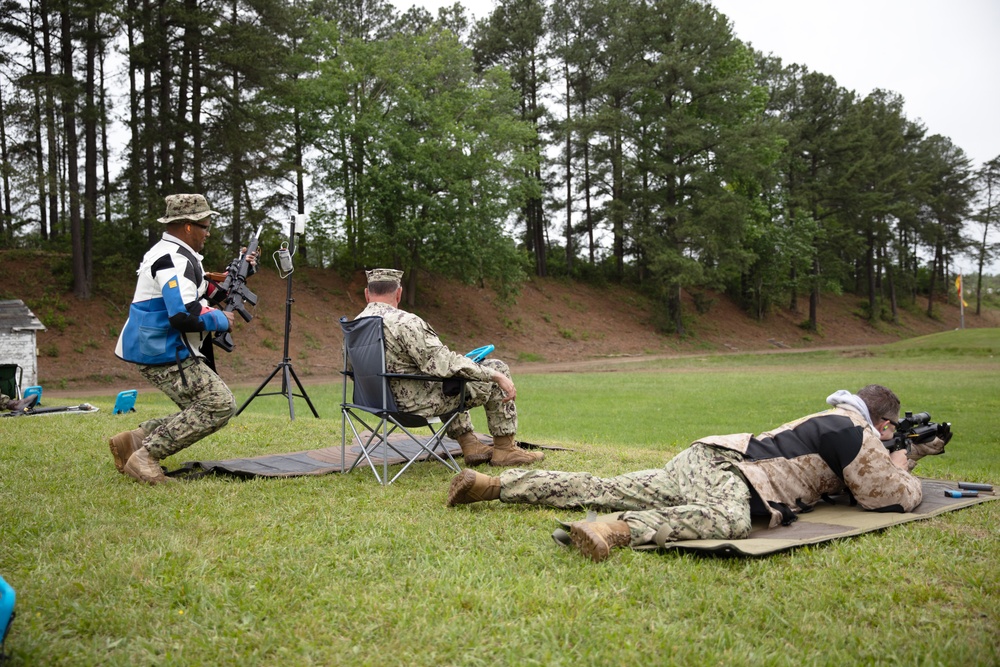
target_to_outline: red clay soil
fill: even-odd
[[[663,332],[659,306],[634,291],[617,286],[596,287],[557,279],[533,279],[524,285],[514,304],[499,304],[492,290],[462,284],[421,273],[416,306],[401,305],[430,321],[447,345],[462,352],[490,343],[496,346],[495,356],[511,363],[516,373],[584,370],[596,362],[652,356],[866,346],[958,328],[960,314],[956,304],[935,303],[935,319],[926,317],[926,298],[914,309],[901,312],[900,325],[883,322],[873,326],[861,318],[863,300],[855,296],[823,296],[819,309],[819,334],[800,328],[808,313],[778,310],[759,322],[750,318],[724,295],[710,295],[714,302],[706,314],[698,314],[689,298],[685,304],[686,337]],[[0,299],[23,299],[49,327],[38,335],[39,381],[47,390],[116,389],[143,384],[134,368],[113,355],[117,335],[126,318],[134,282],[133,271],[122,271],[122,282],[113,295],[101,293],[84,302],[56,289],[49,267],[54,256],[22,252],[0,252]],[[291,330],[289,356],[299,378],[325,379],[337,377],[341,366],[339,317],[354,317],[364,306],[362,271],[346,279],[331,270],[297,269],[292,277]],[[253,321],[245,323],[237,317],[236,348],[230,355],[216,349],[219,372],[231,385],[256,386],[282,361],[287,286],[268,265],[248,285],[260,297]],[[989,311],[980,317],[966,310],[965,327],[999,327],[1000,313]]]

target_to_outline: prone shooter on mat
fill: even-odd
[[[182,410],[169,416],[145,421],[136,429],[119,433],[110,439],[109,445],[117,470],[139,481],[154,484],[168,481],[158,462],[224,427],[236,411],[234,395],[215,371],[212,354],[212,339],[226,338],[234,322],[233,311],[245,301],[254,304],[257,298],[243,288],[246,277],[254,272],[259,253],[256,236],[229,270],[236,266],[238,294],[227,293],[208,281],[202,263],[201,252],[210,233],[213,214],[204,196],[196,193],[166,196],[166,215],[157,221],[167,226],[163,236],[145,255],[139,267],[137,284],[127,321],[118,340],[115,353],[121,359],[136,364],[145,379],[168,396]],[[227,301],[225,310],[210,306]]]
[[[910,512],[922,501],[922,483],[910,472],[922,456],[941,454],[951,435],[949,425],[931,424],[927,415],[924,432],[914,438],[912,429],[897,439],[900,400],[889,388],[870,384],[854,394],[841,389],[826,399],[832,409],[803,417],[756,436],[749,433],[705,437],[694,442],[660,469],[640,471],[602,479],[587,473],[512,469],[494,477],[465,469],[452,480],[446,501],[449,506],[492,500],[567,508],[587,508],[620,513],[612,522],[578,521],[569,525],[571,543],[596,562],[606,559],[613,547],[701,539],[743,539],[751,533],[751,515],[769,516],[771,527],[790,524],[822,500],[846,490],[863,509],[884,512]]]

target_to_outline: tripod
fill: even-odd
[[[237,411],[237,416],[258,396],[287,395],[290,419],[294,421],[295,415],[293,397],[297,396],[305,399],[314,416],[319,419],[318,414],[294,370],[289,354],[289,345],[291,322],[292,286],[292,279],[290,271],[285,278],[287,282],[285,312],[284,346],[283,359]],[[260,393],[280,371],[282,375],[282,387],[280,392]],[[300,216],[296,216],[289,224],[289,257],[294,253],[294,237],[297,225],[300,225]],[[294,381],[300,393],[296,394],[292,392],[291,379]]]

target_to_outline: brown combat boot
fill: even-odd
[[[499,499],[500,493],[500,481],[498,477],[492,477],[466,468],[452,480],[448,493],[447,506],[452,506]]]
[[[610,522],[595,522],[581,521],[570,524],[570,537],[573,544],[584,554],[596,562],[600,562],[609,557],[611,548],[629,546],[631,539],[631,533],[627,523],[621,520]]]
[[[124,473],[138,481],[147,483],[153,485],[172,481],[165,476],[159,464],[159,461],[153,458],[145,447],[140,447],[130,457],[124,467]]]
[[[493,440],[494,446],[490,465],[498,467],[506,467],[528,465],[544,460],[544,452],[529,452],[518,447],[512,435],[507,436],[495,436]]]
[[[464,462],[467,467],[477,466],[490,461],[493,454],[493,447],[484,444],[478,439],[473,431],[469,431],[460,435],[457,439],[462,451]]]
[[[121,473],[125,474],[125,465],[134,452],[140,448],[146,435],[145,431],[141,427],[130,431],[121,432],[109,439],[109,447],[113,457],[115,467]]]

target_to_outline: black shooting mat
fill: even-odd
[[[83,403],[73,406],[63,406],[35,407],[31,409],[17,412],[10,411],[0,414],[0,417],[5,418],[28,417],[62,415],[79,415],[96,414],[100,409],[88,403]]]
[[[740,556],[763,556],[793,548],[861,534],[879,530],[895,525],[929,518],[942,513],[961,509],[998,499],[995,486],[993,494],[980,492],[977,497],[950,498],[945,495],[945,490],[958,490],[958,483],[954,481],[921,478],[923,498],[921,503],[910,513],[872,512],[851,504],[848,495],[835,496],[833,504],[821,502],[810,512],[797,515],[799,519],[788,526],[768,527],[767,517],[755,517],[750,535],[744,539],[718,540],[690,540],[638,546],[637,550],[674,549]],[[563,528],[556,530],[552,537],[559,543],[568,545],[567,523],[563,521]],[[611,521],[617,519],[618,513],[597,516],[593,513],[588,516],[588,520]]]
[[[208,474],[229,475],[242,478],[263,477],[286,477],[338,473],[349,469],[359,458],[363,459],[362,449],[356,439],[352,439],[342,462],[340,445],[320,449],[224,460],[191,461],[183,463],[180,468],[167,472],[168,477],[193,478]],[[417,461],[436,460],[404,434],[395,432],[388,437],[390,442],[406,459],[391,448],[386,448],[380,444],[369,449],[369,455],[375,466],[382,466],[386,449],[388,449],[388,465],[404,464],[412,456],[419,453]],[[444,436],[441,444],[456,458],[461,457],[461,449],[457,441]],[[562,449],[521,442],[520,446],[527,449]],[[485,444],[492,444],[489,436],[475,434]],[[416,435],[426,444],[432,435]],[[435,452],[446,459],[443,449],[440,445]],[[366,466],[368,461],[362,460],[358,467]],[[366,437],[367,432],[361,432],[362,437]]]

